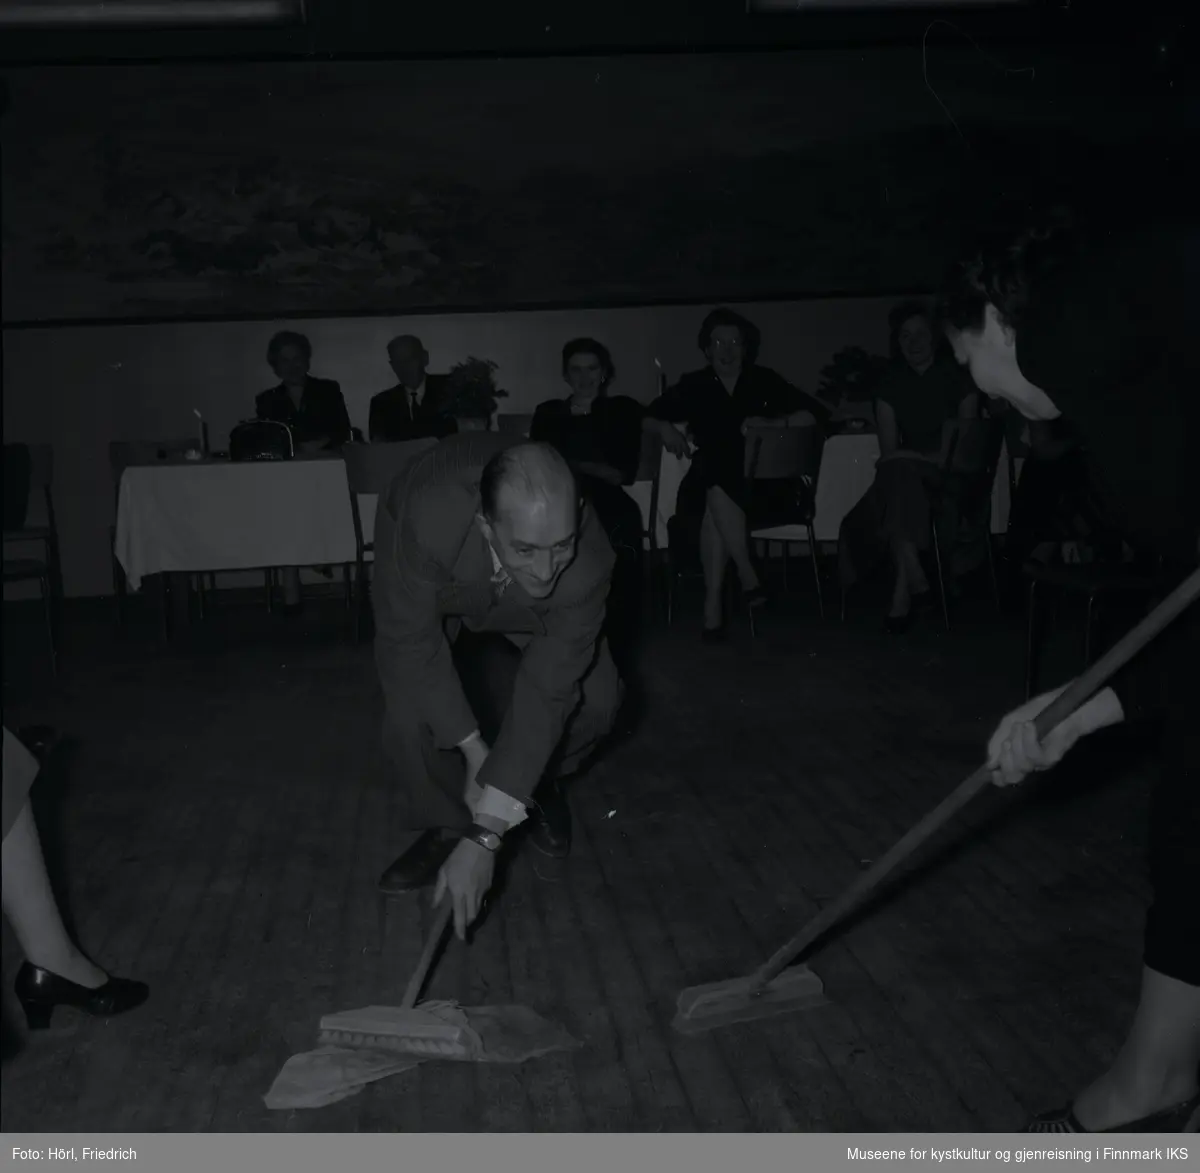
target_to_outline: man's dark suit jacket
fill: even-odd
[[[299,444],[324,437],[329,439],[330,446],[338,446],[351,440],[351,426],[345,402],[337,381],[308,377],[298,409],[293,404],[287,389],[281,384],[259,394],[256,399],[257,419],[285,423],[291,427],[294,440]]]
[[[452,435],[456,430],[455,422],[449,413],[445,401],[445,391],[447,376],[426,374],[423,398],[413,413],[410,393],[400,384],[376,394],[370,401],[368,435],[371,442],[395,442]]]
[[[505,633],[524,649],[510,707],[478,780],[493,787],[521,801],[527,800],[542,776],[581,697],[581,685],[597,654],[615,557],[603,529],[590,507],[582,510],[576,558],[562,574],[550,598],[535,601],[514,581],[498,592],[490,548],[477,523],[481,473],[491,456],[523,438],[475,431],[448,438],[415,460],[381,497],[376,519],[374,587],[377,662],[390,713],[407,712],[432,729],[438,748],[452,748],[479,727],[453,666],[446,621],[462,621],[472,630]]]

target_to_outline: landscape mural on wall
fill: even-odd
[[[743,300],[921,288],[936,280],[950,238],[979,215],[983,202],[1032,174],[1081,175],[1120,136],[1119,119],[1094,116],[1110,138],[1103,144],[1046,117],[1045,95],[970,93],[952,124],[914,75],[868,63],[776,55],[396,63],[189,65],[26,70],[8,73],[4,136],[3,306],[5,322],[356,314],[633,301]],[[1143,142],[1142,175],[1158,155]]]

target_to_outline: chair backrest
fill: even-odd
[[[32,476],[32,457],[27,444],[4,444],[4,492],[3,505],[5,534],[23,529],[27,519]]]
[[[655,554],[658,548],[658,513],[663,451],[661,437],[656,433],[642,432],[641,447],[635,483],[648,483],[650,487],[648,506],[644,518],[643,542]]]
[[[341,452],[346,468],[353,525],[359,557],[373,548],[373,542],[365,539],[359,500],[360,496],[377,496],[386,492],[391,484],[415,458],[439,442],[436,436],[416,440],[367,444],[355,443],[344,445]]]
[[[41,490],[45,491],[51,489],[53,478],[53,447],[49,444],[34,444],[29,446],[31,466],[30,471],[30,490]]]
[[[969,475],[977,474],[981,477],[995,472],[1005,440],[1005,429],[1003,421],[992,417],[981,417],[971,421],[964,433],[961,421],[957,428],[953,453],[954,466]]]
[[[371,495],[385,492],[394,479],[418,456],[438,442],[435,437],[406,441],[366,444],[346,444],[341,450],[346,467],[351,494]]]
[[[956,439],[952,466],[966,476],[966,486],[960,498],[960,508],[965,520],[982,523],[983,514],[990,514],[998,476],[1009,474],[1007,468],[1002,475],[999,465],[1005,449],[1006,431],[1003,420],[985,417],[974,421],[964,436]]]
[[[533,417],[532,413],[506,413],[496,415],[496,430],[502,433],[528,436],[531,428]]]
[[[815,478],[819,469],[821,449],[821,433],[816,425],[792,427],[775,426],[749,429],[746,436],[746,476],[752,480],[797,480],[804,477]]]
[[[642,432],[641,445],[638,469],[634,481],[655,481],[659,479],[661,473],[662,457],[662,439],[657,433],[649,432]]]
[[[57,544],[57,533],[52,489],[53,475],[53,447],[49,444],[29,444],[24,446],[28,453],[29,484],[21,486],[21,495],[24,499],[23,519],[18,529],[46,526],[51,530],[53,544]],[[14,515],[11,520],[15,521],[19,502],[7,502],[6,512]],[[40,495],[40,503],[36,502],[35,495]],[[8,529],[6,516],[6,534]]]

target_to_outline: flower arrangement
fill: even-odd
[[[820,398],[844,415],[872,415],[871,404],[878,384],[891,365],[886,357],[868,353],[863,347],[851,346],[839,350],[822,370],[818,393]]]
[[[454,366],[448,373],[445,393],[447,410],[454,418],[474,420],[490,420],[497,408],[499,399],[507,397],[509,393],[496,385],[495,374],[499,365],[492,361],[473,357]]]

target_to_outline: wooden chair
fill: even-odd
[[[409,441],[367,444],[351,444],[343,447],[342,454],[345,462],[356,545],[355,582],[357,602],[354,627],[355,638],[359,643],[363,639],[370,602],[367,568],[368,555],[373,562],[374,540],[365,538],[361,510],[361,498],[369,496],[377,499],[418,455],[437,444],[436,437]]]
[[[533,413],[497,413],[496,418],[496,430],[502,433],[511,434],[517,434],[525,437],[529,436],[533,418]]]
[[[58,668],[57,610],[62,591],[58,536],[52,489],[54,459],[52,445],[28,445],[30,462],[29,505],[33,503],[36,493],[42,496],[45,518],[31,523],[29,506],[20,525],[4,531],[5,555],[3,561],[4,584],[37,581],[44,608],[52,672],[57,678]],[[8,558],[8,549],[9,545],[39,544],[42,548],[41,556]]]
[[[817,543],[814,528],[815,486],[820,468],[823,442],[820,428],[813,424],[805,426],[752,428],[746,436],[748,497],[747,516],[751,540],[782,544],[784,587],[787,591],[789,550],[793,544],[808,543],[820,615],[824,620],[825,612]],[[751,629],[754,633],[754,617],[751,611]]]

